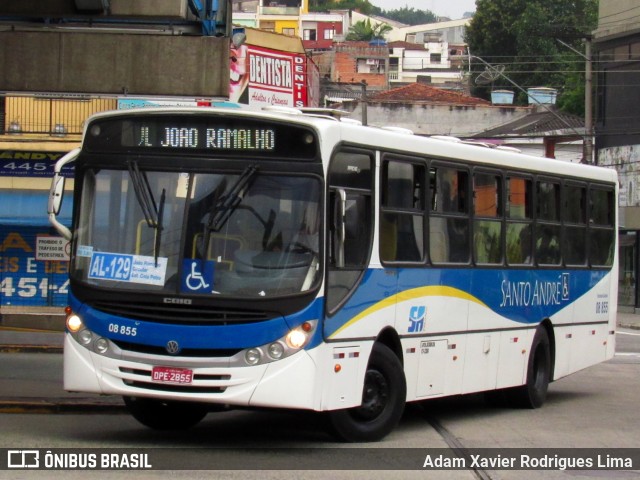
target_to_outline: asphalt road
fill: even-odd
[[[486,405],[482,394],[429,401],[408,406],[399,427],[382,441],[374,444],[338,444],[326,431],[323,415],[306,412],[234,410],[230,412],[209,414],[198,426],[186,432],[161,432],[148,430],[126,414],[115,413],[121,409],[93,409],[91,416],[70,408],[66,415],[51,415],[47,409],[0,415],[0,449],[31,448],[52,449],[65,448],[72,452],[80,448],[90,448],[99,453],[122,449],[128,452],[151,451],[154,461],[175,470],[158,470],[135,473],[140,478],[212,478],[210,470],[216,470],[215,478],[243,479],[250,478],[340,478],[353,479],[388,478],[445,478],[506,480],[517,479],[619,478],[640,479],[640,472],[601,470],[578,471],[568,470],[523,471],[461,468],[453,471],[439,470],[423,471],[421,463],[427,454],[465,450],[491,448],[507,454],[514,450],[583,448],[623,452],[628,448],[640,452],[640,371],[640,331],[620,328],[617,337],[617,355],[611,360],[552,383],[545,406],[535,410],[521,410]],[[61,356],[57,354],[0,353],[0,390],[5,398],[37,398],[44,391],[53,399],[61,393]],[[67,478],[124,478],[132,472],[109,472],[64,471]],[[44,472],[0,471],[0,478],[51,478]]]

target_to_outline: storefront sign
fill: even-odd
[[[23,177],[52,177],[54,169],[55,163],[68,152],[51,152],[29,151],[0,150],[0,176]],[[67,177],[73,177],[73,166],[67,166],[62,169],[62,174]]]

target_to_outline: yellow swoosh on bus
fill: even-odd
[[[473,302],[488,308],[486,304],[476,297],[466,292],[456,288],[447,286],[425,286],[404,291],[388,297],[381,301],[367,308],[347,322],[330,335],[330,339],[338,335],[338,334],[363,318],[394,304],[422,297],[433,296],[450,297],[457,298]]]

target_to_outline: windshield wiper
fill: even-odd
[[[166,196],[166,190],[163,188],[160,199],[160,202],[158,210],[158,215],[155,228],[156,232],[154,246],[154,257],[155,267],[159,266],[158,265],[158,261],[159,251],[161,243],[161,237],[163,229],[163,218],[164,208]]]
[[[210,217],[207,226],[207,230],[218,232],[224,225],[231,215],[239,205],[249,189],[250,183],[253,179],[258,169],[258,165],[249,165],[241,174],[234,185],[230,189],[227,195],[223,197],[212,207]]]
[[[154,258],[156,268],[158,263],[159,250],[161,242],[162,222],[166,193],[165,189],[162,190],[159,207],[156,203],[146,172],[140,172],[138,165],[136,161],[129,161],[128,168],[137,200],[142,211],[146,222],[148,226],[156,231],[154,243]]]
[[[220,198],[214,203],[209,212],[209,218],[205,228],[205,238],[202,256],[206,258],[209,246],[210,238],[210,231],[218,232],[224,225],[242,201],[248,191],[255,176],[259,168],[256,164],[246,167],[229,190],[228,193]]]

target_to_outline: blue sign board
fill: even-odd
[[[40,307],[61,306],[66,306],[69,286],[67,261],[44,261],[36,259],[36,249],[37,237],[43,235],[54,235],[54,231],[47,227],[41,227],[0,224],[0,305],[5,306],[36,306]]]
[[[23,177],[44,177],[51,178],[53,175],[55,163],[68,152],[51,152],[29,151],[0,150],[0,176]],[[71,164],[62,168],[62,174],[66,177],[73,177],[74,169]]]

